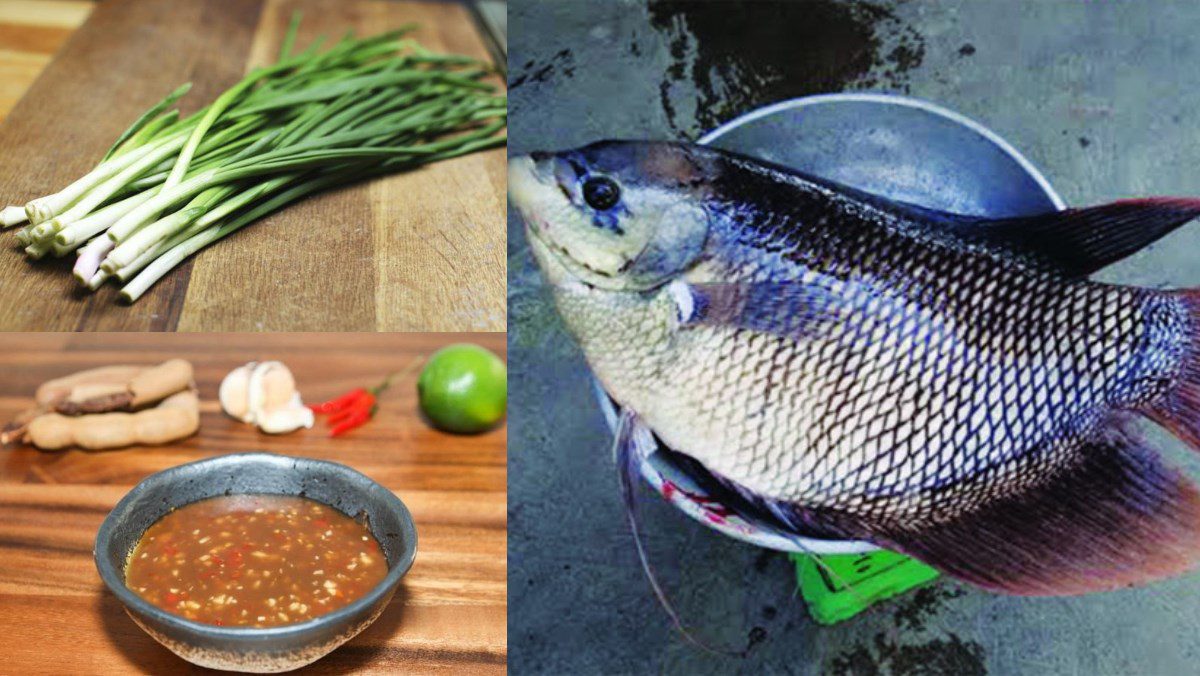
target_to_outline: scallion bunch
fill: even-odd
[[[403,37],[413,26],[367,38],[346,37],[322,53],[319,41],[301,53],[291,54],[299,22],[298,16],[291,22],[277,63],[254,70],[209,105],[183,118],[174,106],[191,88],[185,83],[140,117],[117,141],[94,169],[57,193],[0,211],[3,226],[25,225],[15,235],[31,259],[77,253],[74,276],[92,291],[111,279],[121,283],[120,297],[131,302],[191,254],[272,212],[316,191],[505,144],[506,97],[482,79],[493,71],[488,65],[466,56],[436,54]]]

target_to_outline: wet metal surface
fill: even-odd
[[[1200,4],[1126,4],[963,1],[855,6],[832,2],[756,3],[727,13],[723,3],[568,2],[536,3],[522,0],[510,3],[510,152],[560,148],[611,137],[696,138],[712,127],[766,102],[826,91],[883,91],[925,98],[974,118],[1005,137],[1043,171],[1069,204],[1089,204],[1146,194],[1200,194],[1200,71],[1190,66],[1200,60]],[[643,522],[650,556],[687,623],[710,642],[739,648],[757,643],[747,660],[703,654],[676,637],[645,582],[621,510],[605,423],[592,395],[582,359],[561,326],[526,249],[518,221],[509,214],[510,470],[509,568],[510,664],[513,673],[1061,673],[1065,674],[1176,673],[1191,671],[1200,655],[1200,574],[1144,588],[1079,598],[1021,599],[990,595],[949,582],[911,593],[834,627],[815,626],[794,594],[792,570],[785,557],[722,538],[643,492]],[[1200,225],[1193,224],[1100,275],[1106,280],[1145,285],[1200,286]],[[1197,462],[1159,434],[1173,459],[1196,474]],[[754,28],[753,41],[735,39]]]

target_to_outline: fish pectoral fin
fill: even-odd
[[[952,576],[997,592],[1022,595],[1064,595],[1116,589],[1174,576],[1193,568],[1200,556],[1200,491],[1177,471],[1164,465],[1158,455],[1132,434],[1115,429],[1082,448],[1074,461],[1034,488],[985,502],[944,522],[920,528],[884,528],[876,542],[919,559]]]
[[[835,326],[844,315],[848,303],[827,287],[799,282],[777,282],[674,284],[670,290],[676,304],[680,326],[729,326],[792,338],[817,335]]]
[[[963,239],[979,241],[1024,255],[1054,266],[1076,276],[1089,275],[1144,248],[1200,215],[1200,199],[1154,197],[1125,200],[1087,208],[1071,209],[1032,216],[994,220],[964,217],[953,219],[946,224]]]

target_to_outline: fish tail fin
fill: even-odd
[[[1188,330],[1190,340],[1185,353],[1183,370],[1172,389],[1164,400],[1152,407],[1148,412],[1149,417],[1167,429],[1194,449],[1200,452],[1200,288],[1173,292],[1185,307],[1190,326]]]

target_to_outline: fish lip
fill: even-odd
[[[525,232],[535,258],[547,279],[551,284],[555,283],[551,270],[547,270],[548,261],[552,260],[562,273],[590,290],[601,289],[612,292],[631,293],[648,293],[668,285],[674,277],[670,276],[656,280],[651,283],[634,287],[620,284],[621,274],[636,263],[638,257],[624,259],[617,272],[613,273],[595,269],[571,255],[570,251],[554,239],[545,223],[531,217],[525,219]]]
[[[531,154],[512,155],[507,161],[507,190],[509,203],[517,212],[528,227],[535,222],[534,215],[528,210],[530,192],[537,189],[542,182],[536,171],[536,164]]]
[[[528,178],[537,178],[536,168],[537,164],[533,157],[539,153],[532,153],[509,156],[507,164],[507,176],[509,180],[509,193],[512,194],[514,187],[514,177],[519,181]]]
[[[556,182],[555,167],[562,162],[554,153],[542,151],[534,151],[529,153],[512,156],[508,160],[508,169],[510,180],[514,172],[527,176],[544,185],[551,185]]]
[[[535,258],[546,273],[548,281],[554,282],[546,268],[547,264],[543,261],[551,260],[567,275],[573,280],[582,284],[589,289],[601,288],[600,284],[587,280],[590,274],[606,280],[616,280],[615,275],[594,269],[576,259],[570,253],[566,247],[558,243],[545,230],[544,226],[536,225],[530,221],[526,221],[526,233],[531,245],[534,249]]]
[[[517,211],[525,225],[527,232],[537,235],[548,229],[548,224],[538,217],[528,209],[527,192],[546,186],[545,175],[538,172],[536,157],[547,153],[532,153],[511,156],[508,160],[507,169],[508,196],[510,205]]]
[[[549,286],[554,287],[568,279],[575,279],[582,283],[589,288],[594,288],[579,276],[575,271],[570,268],[570,260],[560,247],[540,235],[535,228],[527,223],[526,230],[529,246],[542,277]]]

